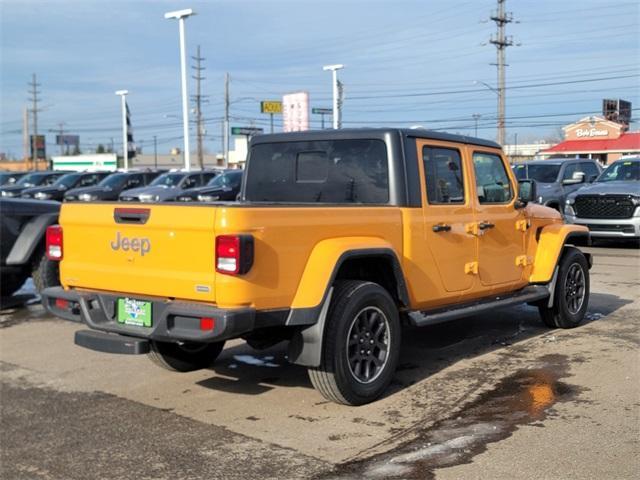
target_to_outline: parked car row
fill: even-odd
[[[533,161],[513,166],[514,171],[518,180],[529,179],[536,181],[536,202],[554,208],[563,213],[566,222],[588,226],[592,238],[640,239],[640,156],[623,158],[611,164],[603,171],[598,163],[589,159],[554,159]]]
[[[17,197],[41,200],[70,201],[116,201],[139,202],[198,201],[204,202],[217,201],[234,201],[238,195],[242,178],[242,170],[213,169],[198,171],[167,171],[163,170],[112,172],[88,172],[42,171],[14,174],[10,172],[2,172],[0,191],[2,197]]]

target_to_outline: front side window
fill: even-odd
[[[462,164],[459,151],[454,149],[424,146],[423,151],[423,158],[427,191],[427,199],[430,204],[449,204],[453,203],[458,204],[464,203],[464,190]]]
[[[607,167],[602,174],[598,177],[597,182],[633,181],[640,181],[640,161],[616,161],[616,162]]]
[[[569,180],[573,179],[574,172],[575,173],[579,171],[578,165],[577,163],[573,163],[566,166],[566,167],[563,174],[563,180]]]
[[[593,163],[589,162],[580,163],[580,170],[585,174],[586,178],[585,181],[592,182],[600,173],[597,166]]]
[[[500,156],[494,154],[481,152],[474,152],[473,157],[473,161],[476,180],[476,188],[480,204],[495,203],[507,203],[511,201],[513,197],[513,190],[507,172]]]
[[[256,144],[252,149],[250,156],[250,167],[247,172],[246,198],[248,201],[286,203],[385,204],[389,202],[389,177],[386,144],[382,140],[362,139],[350,139]]]

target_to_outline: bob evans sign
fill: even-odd
[[[605,129],[601,129],[593,128],[588,129],[578,128],[576,131],[576,135],[578,138],[587,137],[605,137],[609,136],[609,131]]]

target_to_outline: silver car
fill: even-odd
[[[565,220],[569,223],[586,225],[589,229],[592,237],[599,238],[640,239],[640,156],[623,158],[613,163],[597,178],[595,182],[582,188],[568,196],[564,208]]]

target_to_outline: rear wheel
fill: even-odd
[[[395,371],[399,355],[401,331],[397,306],[387,291],[378,284],[361,281],[339,281],[334,287],[334,294],[326,321],[323,343],[321,363],[319,367],[309,369],[309,377],[314,387],[326,398],[337,403],[349,405],[359,405],[371,402],[381,395],[389,384]]]
[[[39,294],[46,288],[60,285],[59,272],[59,262],[50,260],[46,256],[44,252],[41,252],[35,259],[33,265],[32,276],[34,284]]]
[[[587,311],[590,289],[588,263],[585,257],[580,250],[574,247],[567,247],[561,258],[555,287],[553,304],[550,308],[546,301],[538,305],[540,314],[544,323],[551,328],[573,328],[579,325],[583,319]]]
[[[151,350],[148,357],[157,365],[170,371],[183,372],[187,372],[205,368],[211,365],[217,358],[223,349],[225,341],[212,343],[204,343],[184,342],[180,344],[168,342],[151,341]]]

